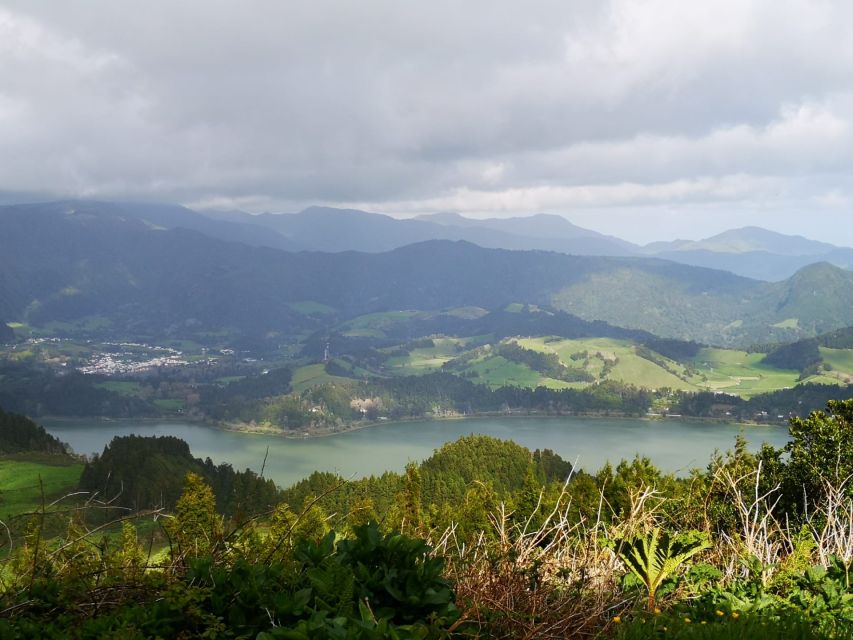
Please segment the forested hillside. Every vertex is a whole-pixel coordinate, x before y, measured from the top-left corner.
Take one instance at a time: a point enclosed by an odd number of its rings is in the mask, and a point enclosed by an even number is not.
[[[236,471],[228,464],[215,465],[210,459],[204,460],[193,457],[187,444],[180,439],[170,436],[148,438],[133,435],[114,438],[101,454],[95,456],[85,465],[78,489],[94,495],[116,507],[125,507],[134,511],[151,510],[161,508],[173,510],[181,492],[186,473],[194,473],[201,477],[215,489],[218,511],[229,516],[239,513],[259,513],[268,510],[278,502],[279,494],[273,482],[262,478],[250,470]]]
[[[0,317],[34,326],[63,323],[67,331],[85,335],[120,335],[124,337],[189,336],[201,339],[225,330],[252,335],[293,335],[366,313],[403,309],[436,311],[472,305],[494,311],[516,302],[556,307],[588,319],[651,332],[659,336],[722,344],[764,343],[808,337],[850,324],[848,310],[853,297],[853,274],[829,265],[810,266],[783,283],[766,284],[717,271],[646,258],[604,258],[541,252],[483,249],[470,244],[436,241],[413,245],[380,254],[336,253],[295,253],[225,241],[181,228],[166,229],[86,203],[46,208],[6,207],[0,211],[0,230],[9,247],[0,257]]]
[[[0,455],[30,452],[60,455],[66,455],[66,449],[60,441],[48,433],[40,426],[25,416],[13,413],[8,413],[0,407]]]

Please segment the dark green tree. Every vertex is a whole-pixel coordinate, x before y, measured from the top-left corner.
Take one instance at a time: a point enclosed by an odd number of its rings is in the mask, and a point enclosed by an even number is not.
[[[784,450],[789,454],[788,470],[788,492],[808,496],[811,502],[818,500],[824,494],[824,482],[830,482],[837,486],[853,476],[853,399],[828,401],[826,412],[814,411],[806,418],[793,418],[790,422],[791,440]],[[853,495],[853,483],[848,483],[848,495]]]
[[[202,557],[211,554],[223,537],[222,519],[216,511],[216,502],[212,489],[201,476],[191,472],[186,475],[184,490],[177,502],[174,517],[167,521],[166,529],[173,543],[173,553],[177,553],[184,557]]]

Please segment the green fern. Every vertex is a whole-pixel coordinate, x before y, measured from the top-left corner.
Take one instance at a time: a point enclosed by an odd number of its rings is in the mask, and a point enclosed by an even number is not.
[[[654,611],[657,591],[663,582],[675,572],[684,562],[710,546],[709,541],[700,535],[686,536],[672,536],[658,528],[654,528],[649,536],[636,536],[631,538],[617,540],[617,554],[627,567],[644,585],[648,593],[648,611]]]

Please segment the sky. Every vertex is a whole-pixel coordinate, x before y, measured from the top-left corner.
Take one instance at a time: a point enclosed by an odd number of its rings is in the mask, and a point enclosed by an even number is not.
[[[442,1],[195,1],[35,0],[0,2],[0,200],[70,197],[177,202],[193,207],[285,212],[315,204],[361,208],[402,217],[453,210],[469,217],[502,217],[545,212],[562,214],[577,224],[635,241],[705,237],[731,227],[754,225],[853,246],[853,2],[815,0],[666,0]]]

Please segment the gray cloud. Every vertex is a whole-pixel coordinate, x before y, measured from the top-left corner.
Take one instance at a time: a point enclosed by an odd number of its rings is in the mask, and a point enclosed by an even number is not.
[[[0,14],[0,190],[109,198],[144,198],[259,210],[290,210],[314,203],[363,207],[403,215],[450,208],[470,215],[505,215],[550,211],[628,238],[697,236],[748,222],[853,244],[850,216],[853,193],[853,40],[849,36],[853,5],[845,2],[719,0],[707,2],[611,0],[535,2],[250,2],[119,3],[105,1],[5,2]]]

